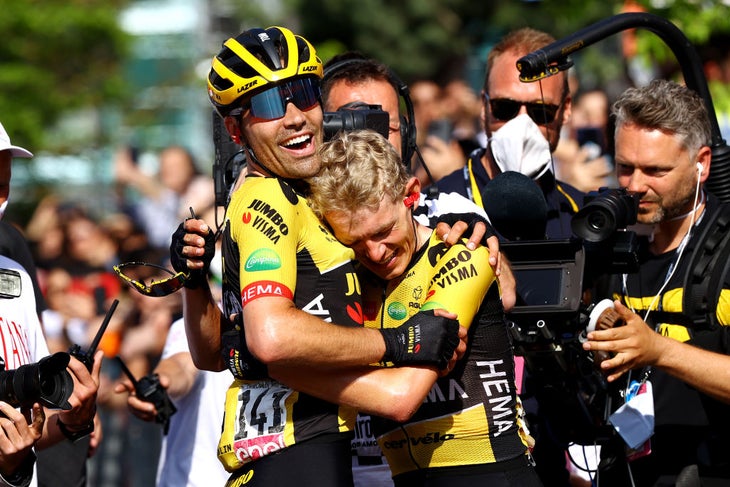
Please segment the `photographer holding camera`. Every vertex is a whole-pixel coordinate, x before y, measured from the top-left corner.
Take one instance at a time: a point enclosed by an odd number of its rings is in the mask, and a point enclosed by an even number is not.
[[[697,274],[697,260],[710,261],[727,249],[726,229],[716,223],[726,219],[728,206],[704,189],[711,165],[711,130],[706,107],[700,97],[690,89],[671,81],[655,80],[646,87],[628,89],[614,103],[612,111],[616,118],[615,139],[617,177],[619,185],[640,196],[637,220],[647,237],[641,240],[639,272],[627,274],[613,283],[612,298],[620,300],[615,309],[627,324],[621,327],[589,333],[585,349],[615,352],[614,357],[603,362],[602,367],[612,381],[630,369],[639,369],[627,373],[627,388],[635,389],[645,383],[653,394],[654,430],[648,442],[633,452],[632,460],[627,464],[625,446],[621,440],[603,449],[600,479],[608,485],[647,485],[674,485],[678,478],[694,479],[696,485],[726,485],[730,478],[729,407],[698,391],[694,385],[716,397],[723,394],[707,384],[716,364],[691,361],[703,355],[712,360],[710,352],[701,353],[688,345],[670,344],[671,340],[727,353],[725,336],[730,320],[728,275],[724,275],[727,257],[698,275],[717,284],[709,286],[705,296],[696,296],[689,277]],[[707,312],[699,313],[692,306],[691,297],[708,299]],[[721,244],[708,250],[708,237]]]
[[[40,483],[33,474],[35,459],[33,447],[51,452],[47,461],[59,460],[63,470],[55,470],[55,485],[67,485],[85,478],[85,462],[89,454],[89,443],[98,444],[100,432],[93,433],[96,402],[102,351],[96,355],[93,368],[89,371],[82,362],[63,353],[50,356],[39,318],[45,303],[36,303],[38,287],[33,275],[35,268],[26,243],[21,234],[11,225],[0,222],[0,335],[3,345],[0,349],[0,359],[3,365],[0,374],[0,448],[0,485],[26,486]],[[6,209],[9,195],[13,157],[31,158],[32,154],[25,149],[12,145],[4,126],[0,125],[0,218]],[[39,461],[39,474],[44,466],[51,468],[51,463],[44,465]],[[62,449],[48,449],[52,444]]]

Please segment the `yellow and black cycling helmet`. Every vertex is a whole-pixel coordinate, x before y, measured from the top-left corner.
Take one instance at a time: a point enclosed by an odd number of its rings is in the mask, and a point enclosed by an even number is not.
[[[208,76],[208,92],[210,100],[220,115],[226,117],[232,110],[240,107],[242,98],[247,97],[288,79],[299,77],[312,77],[321,79],[323,74],[323,66],[313,46],[304,38],[283,27],[274,26],[266,29],[256,28],[245,31],[234,38],[230,38],[224,42],[222,50],[213,58],[212,66]]]

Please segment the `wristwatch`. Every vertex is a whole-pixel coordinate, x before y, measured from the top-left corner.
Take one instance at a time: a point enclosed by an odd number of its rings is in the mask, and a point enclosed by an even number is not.
[[[86,425],[85,425],[80,429],[76,431],[70,431],[64,423],[57,416],[57,424],[59,429],[66,438],[73,442],[75,442],[80,439],[91,434],[94,430],[94,424],[93,420]]]

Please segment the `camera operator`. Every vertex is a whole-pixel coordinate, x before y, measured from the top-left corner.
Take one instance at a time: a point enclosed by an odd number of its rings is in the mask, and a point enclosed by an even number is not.
[[[650,452],[627,463],[624,444],[617,436],[618,444],[603,448],[600,479],[608,485],[630,485],[631,476],[636,485],[667,485],[679,477],[694,478],[697,485],[726,485],[730,476],[730,448],[727,444],[729,408],[688,385],[684,380],[717,397],[722,393],[706,384],[711,380],[709,363],[690,360],[701,353],[689,347],[670,344],[670,340],[696,344],[702,347],[727,352],[724,346],[730,310],[727,299],[730,286],[726,275],[718,276],[717,298],[702,315],[695,315],[687,303],[688,281],[697,252],[704,252],[706,236],[719,237],[723,230],[715,226],[716,217],[728,206],[704,189],[711,165],[711,131],[707,111],[701,98],[690,89],[670,81],[656,80],[646,87],[627,89],[611,107],[616,120],[615,139],[617,177],[619,185],[640,196],[637,220],[647,237],[641,240],[639,272],[624,275],[614,283],[613,294],[624,306],[615,306],[628,325],[610,330],[590,333],[586,349],[618,352],[601,366],[614,380],[630,368],[647,367],[628,373],[626,383],[648,381],[653,391],[655,426],[650,441]],[[687,358],[683,366],[675,365],[681,356]],[[721,261],[717,268],[722,273],[726,263]],[[707,258],[724,250],[717,247]],[[706,270],[708,275],[716,275],[715,268]],[[647,339],[655,332],[664,337]],[[672,356],[681,349],[683,355]]]

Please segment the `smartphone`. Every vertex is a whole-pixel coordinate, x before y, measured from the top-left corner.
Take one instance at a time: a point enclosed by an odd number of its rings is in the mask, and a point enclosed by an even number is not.
[[[430,122],[427,130],[428,135],[433,135],[446,142],[450,142],[453,138],[453,124],[450,120],[446,119],[438,119]]]
[[[599,127],[585,127],[577,129],[576,134],[576,138],[578,143],[581,148],[585,148],[589,150],[589,158],[586,160],[592,160],[597,158],[606,152],[605,139],[603,132]]]
[[[605,147],[605,138],[602,129],[598,127],[585,127],[577,129],[576,134],[577,141],[580,146],[584,146],[588,143],[592,143],[597,145],[604,149]]]

